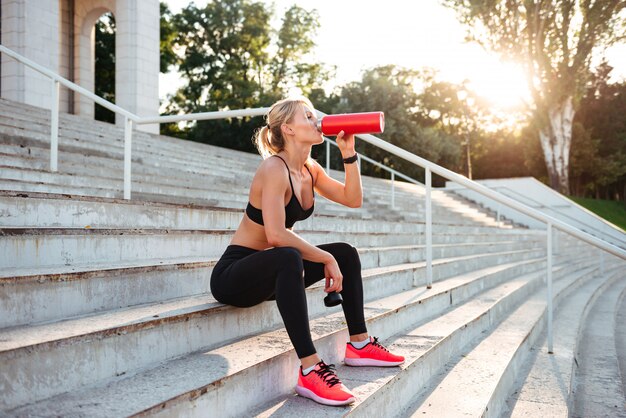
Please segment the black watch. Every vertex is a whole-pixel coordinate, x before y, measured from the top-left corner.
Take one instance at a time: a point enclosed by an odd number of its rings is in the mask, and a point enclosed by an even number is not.
[[[355,153],[352,157],[350,157],[343,159],[343,163],[346,164],[350,164],[356,162],[358,158],[358,154]]]

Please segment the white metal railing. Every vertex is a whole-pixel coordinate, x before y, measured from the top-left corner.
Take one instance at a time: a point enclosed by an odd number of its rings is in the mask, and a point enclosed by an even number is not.
[[[626,235],[619,236],[617,235],[618,231],[614,230],[609,232],[605,232],[564,212],[558,210],[558,208],[568,208],[572,207],[565,204],[557,205],[548,205],[540,202],[527,196],[523,195],[516,191],[506,186],[490,186],[489,189],[498,190],[504,195],[518,196],[516,200],[521,201],[525,200],[531,202],[533,206],[527,205],[536,208],[542,208],[565,218],[569,219],[571,224],[576,224],[581,225],[588,231],[594,231],[596,236],[608,236],[612,239],[619,241],[622,245],[626,245]],[[585,229],[579,228],[584,231]],[[572,202],[573,205],[576,202]]]
[[[538,208],[548,211],[556,216],[561,216],[568,219],[572,225],[578,225],[578,229],[589,232],[598,237],[607,236],[611,239],[619,242],[622,247],[626,245],[626,234],[620,234],[618,230],[612,227],[610,232],[601,230],[596,227],[584,222],[569,214],[558,210],[560,208],[566,209],[571,207],[576,203],[572,201],[570,205],[566,204],[560,204],[548,205],[522,194],[518,191],[514,190],[507,186],[489,185],[490,189],[498,191],[505,196],[509,196],[520,202],[521,202],[532,208]],[[472,196],[466,196],[461,192],[465,189],[458,187],[447,187],[445,191],[455,192],[471,200]],[[501,204],[498,204],[495,208],[498,223],[501,213]],[[610,242],[607,238],[603,240]],[[606,222],[602,218],[601,221]]]
[[[547,224],[547,297],[548,313],[547,317],[548,339],[548,352],[553,353],[552,310],[552,239],[553,227],[568,234],[626,261],[626,251],[593,236],[497,192],[456,173],[409,152],[372,135],[356,135],[361,139],[388,152],[425,169],[426,205],[425,209],[426,221],[426,241],[427,287],[432,288],[432,213],[431,194],[433,173],[455,182],[542,222]],[[3,46],[0,44],[0,51],[50,78],[53,84],[51,127],[51,171],[57,171],[58,111],[59,83],[79,93],[110,110],[125,116],[124,131],[125,146],[124,159],[124,199],[130,199],[131,181],[131,148],[133,122],[141,124],[165,123],[183,121],[216,119],[265,115],[269,108],[249,109],[170,116],[140,117],[105,100]],[[414,180],[386,167],[395,176],[401,176],[413,182]],[[604,273],[604,252],[601,252],[600,268]],[[327,152],[327,169],[329,162],[329,152]]]

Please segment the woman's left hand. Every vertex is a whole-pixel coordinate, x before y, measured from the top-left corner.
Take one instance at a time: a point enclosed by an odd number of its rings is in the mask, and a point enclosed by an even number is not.
[[[355,138],[353,134],[345,135],[345,133],[342,129],[338,134],[336,138],[336,142],[341,152],[342,156],[346,158],[353,156],[356,152],[355,151]]]

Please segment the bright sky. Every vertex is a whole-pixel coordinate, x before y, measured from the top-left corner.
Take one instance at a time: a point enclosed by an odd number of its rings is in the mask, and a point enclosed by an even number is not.
[[[441,79],[453,82],[470,81],[470,87],[478,94],[492,101],[496,107],[503,109],[520,104],[522,99],[527,97],[526,83],[521,68],[511,63],[501,63],[496,56],[485,51],[477,45],[464,43],[464,29],[458,22],[453,12],[442,6],[439,0],[402,1],[398,0],[375,1],[361,0],[318,0],[297,2],[300,7],[318,10],[321,26],[316,39],[316,56],[321,62],[337,66],[337,73],[333,85],[341,85],[350,81],[360,80],[362,70],[385,64],[394,64],[410,68],[432,67],[439,71]],[[608,51],[607,56],[610,64],[614,66],[614,78],[626,80],[626,46],[622,45]],[[160,95],[163,99],[166,94],[175,90],[178,80],[177,75],[161,75]],[[275,0],[275,27],[279,27],[280,19],[287,8],[296,2],[291,0]],[[186,0],[166,0],[173,12],[177,12],[190,2]],[[207,0],[196,0],[196,6],[206,5]]]

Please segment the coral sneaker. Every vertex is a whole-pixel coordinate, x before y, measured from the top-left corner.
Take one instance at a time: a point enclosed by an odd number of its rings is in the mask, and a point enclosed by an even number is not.
[[[295,390],[298,395],[311,399],[321,404],[335,406],[346,405],[352,403],[356,400],[355,396],[341,382],[335,373],[335,364],[327,365],[321,360],[311,372],[306,375],[302,375],[302,366],[300,368],[298,383]]]
[[[402,356],[395,355],[389,352],[388,349],[380,344],[377,337],[370,337],[370,341],[363,348],[359,349],[355,348],[351,343],[347,343],[345,357],[345,364],[352,366],[397,366],[404,363],[405,358]]]

